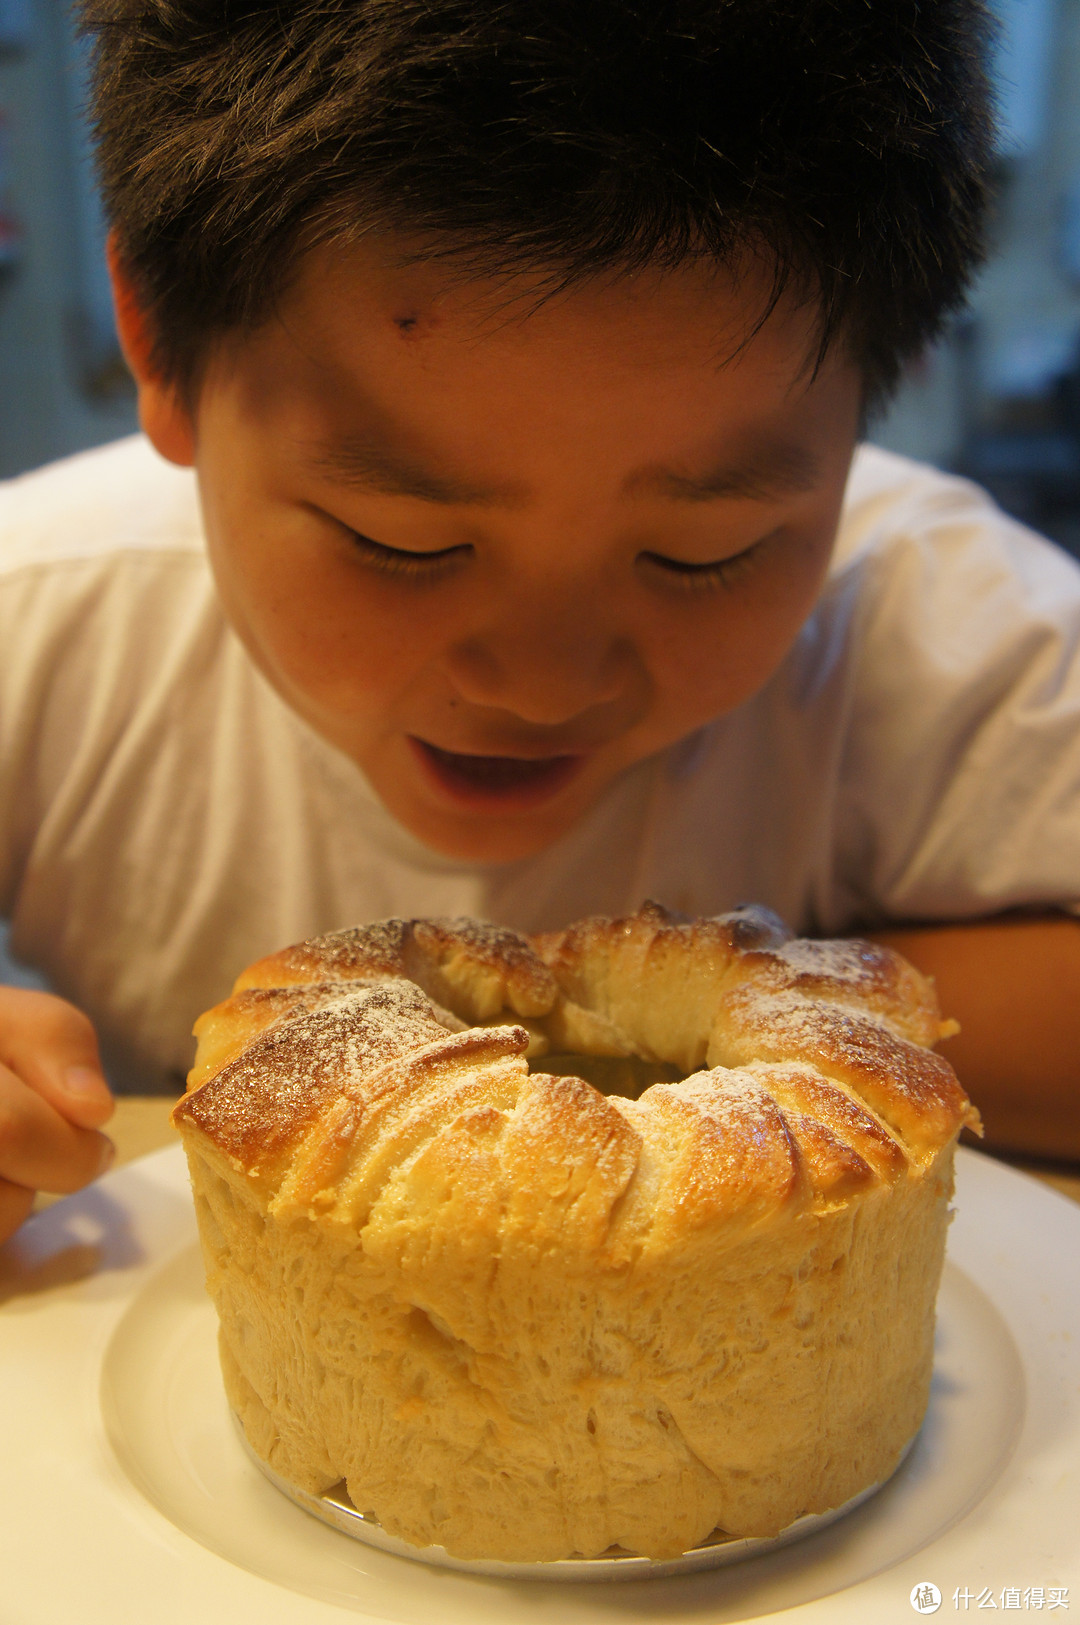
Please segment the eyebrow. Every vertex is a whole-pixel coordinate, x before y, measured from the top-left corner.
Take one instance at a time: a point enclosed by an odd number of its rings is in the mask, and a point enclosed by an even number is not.
[[[822,479],[822,460],[808,448],[796,443],[769,439],[699,476],[685,474],[656,465],[639,471],[627,481],[627,488],[636,492],[650,492],[687,502],[706,502],[725,497],[762,500],[803,493],[813,489]]]
[[[316,472],[327,474],[344,483],[387,495],[411,497],[441,505],[519,505],[527,499],[523,485],[501,484],[482,484],[438,471],[409,456],[371,439],[351,437],[315,448],[307,460]]]
[[[439,505],[522,506],[529,500],[526,487],[518,483],[481,483],[440,471],[374,438],[349,437],[309,448],[308,461],[313,470],[346,484],[387,495],[409,497]],[[631,494],[657,495],[681,502],[701,503],[724,498],[767,500],[805,492],[814,488],[823,475],[820,459],[805,446],[770,439],[696,477],[657,464],[642,468],[627,478],[623,489]]]

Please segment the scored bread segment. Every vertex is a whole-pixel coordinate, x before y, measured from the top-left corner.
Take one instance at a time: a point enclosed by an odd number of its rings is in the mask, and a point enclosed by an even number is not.
[[[174,1116],[188,1151],[210,1287],[219,1311],[226,1387],[255,1450],[287,1480],[316,1493],[345,1478],[356,1505],[416,1547],[437,1543],[456,1555],[539,1561],[620,1547],[660,1558],[687,1549],[719,1526],[735,1534],[773,1534],[802,1513],[831,1509],[891,1472],[925,1409],[955,1136],[977,1117],[947,1064],[929,1050],[943,1029],[931,984],[891,951],[868,944],[799,942],[765,909],[689,922],[649,905],[623,921],[595,919],[531,940],[474,921],[389,921],[301,944],[252,965],[224,1003],[199,1020],[196,1064]],[[623,1056],[690,1074],[627,1099],[543,1070],[545,1050],[556,1059]]]
[[[469,919],[441,920],[394,920],[355,928],[294,945],[255,963],[236,980],[234,994],[249,988],[277,988],[314,982],[403,979],[420,987],[437,1002],[457,1009],[460,1017],[481,1022],[506,1008],[521,1016],[543,1015],[551,1009],[559,992],[551,973],[518,933]]]

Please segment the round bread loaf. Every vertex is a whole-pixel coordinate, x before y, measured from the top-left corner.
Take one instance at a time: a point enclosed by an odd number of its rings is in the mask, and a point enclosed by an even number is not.
[[[892,951],[863,942],[797,940],[764,909],[687,922],[649,903],[629,919],[590,919],[535,940],[470,920],[389,921],[302,943],[251,966],[226,1002],[199,1019],[197,1062],[174,1116],[188,1155],[228,1394],[255,1451],[283,1478],[313,1494],[345,1480],[355,1506],[416,1547],[438,1544],[455,1556],[537,1561],[623,1550],[669,1558],[722,1529],[734,1535],[772,1536],[802,1514],[828,1511],[890,1474],[925,1414],[956,1134],[978,1119],[949,1066],[929,1048],[944,1032],[931,985]]]

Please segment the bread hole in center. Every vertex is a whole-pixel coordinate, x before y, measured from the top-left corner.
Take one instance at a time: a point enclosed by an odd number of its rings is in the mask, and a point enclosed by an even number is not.
[[[672,1083],[681,1081],[683,1074],[679,1068],[669,1063],[634,1057],[606,1056],[565,1053],[535,1056],[529,1060],[530,1070],[538,1073],[581,1077],[601,1093],[636,1099],[650,1086],[657,1083]]]

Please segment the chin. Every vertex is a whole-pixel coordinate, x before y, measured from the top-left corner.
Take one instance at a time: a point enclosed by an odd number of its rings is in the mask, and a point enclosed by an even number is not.
[[[433,801],[421,794],[404,795],[391,793],[384,795],[380,786],[375,786],[391,814],[424,846],[450,859],[479,864],[510,863],[533,857],[554,845],[580,822],[605,788],[606,781],[598,785],[574,784],[572,791],[549,799],[545,804],[528,808],[458,807]]]
[[[428,812],[401,820],[415,837],[427,847],[443,856],[462,861],[494,864],[514,862],[534,856],[556,843],[577,821],[584,809],[558,817],[552,815],[515,817],[495,814],[464,816],[434,815]]]

